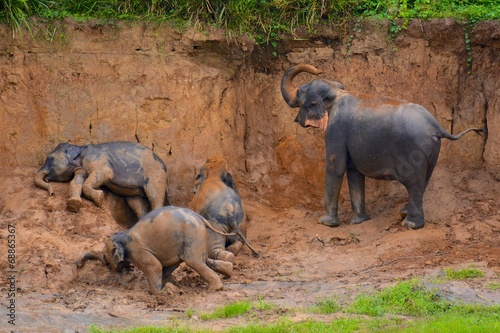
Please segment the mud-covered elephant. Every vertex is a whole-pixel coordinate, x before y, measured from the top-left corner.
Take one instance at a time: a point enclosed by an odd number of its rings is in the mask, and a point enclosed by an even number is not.
[[[141,270],[145,275],[152,294],[156,294],[162,290],[167,282],[173,282],[172,272],[183,262],[197,272],[208,284],[210,290],[223,290],[223,284],[216,271],[228,277],[232,274],[233,265],[229,262],[218,260],[209,259],[207,255],[207,228],[216,231],[202,216],[186,208],[181,208],[173,206],[169,206],[153,210],[144,216],[129,230],[115,234],[106,241],[102,252],[92,252],[86,253],[76,266],[81,269],[88,259],[99,259],[113,271],[119,271],[131,263]]]
[[[51,196],[54,192],[50,181],[61,182],[67,182],[71,180],[70,187],[70,197],[67,203],[68,210],[78,212],[82,205],[81,192],[99,207],[103,204],[104,194],[101,187],[105,187],[114,193],[125,198],[130,207],[139,218],[149,211],[169,204],[166,189],[167,171],[164,163],[153,151],[137,143],[120,141],[106,143],[83,145],[83,146],[66,143],[59,144],[47,157],[43,166],[39,169],[34,178],[36,186],[48,191]]]
[[[295,88],[291,82],[298,73],[305,72],[316,75],[322,72],[311,65],[301,64],[289,69],[284,75],[281,82],[281,92],[284,99],[290,107],[299,109],[296,121],[303,127],[319,127],[325,131],[326,155],[326,192],[325,196],[326,214],[320,218],[320,223],[330,226],[339,226],[339,221],[337,212],[340,189],[344,174],[347,173],[347,179],[353,212],[352,223],[360,223],[371,218],[365,213],[365,177],[388,180],[396,180],[406,187],[409,197],[408,202],[401,211],[404,226],[416,229],[424,227],[423,195],[438,159],[442,138],[456,140],[469,131],[481,132],[483,129],[471,128],[453,136],[443,129],[431,113],[422,106],[393,98],[358,94],[345,90],[342,84],[334,81],[318,79]]]
[[[226,237],[212,231],[208,231],[208,254],[210,258],[234,262],[234,256],[240,251],[244,242],[257,257],[258,253],[250,246],[245,237],[246,231],[246,218],[242,202],[238,190],[231,174],[227,171],[226,162],[222,157],[215,156],[207,159],[205,163],[200,169],[195,180],[195,194],[188,207],[197,212],[208,220],[217,229],[225,233],[230,232],[235,232],[237,236]]]

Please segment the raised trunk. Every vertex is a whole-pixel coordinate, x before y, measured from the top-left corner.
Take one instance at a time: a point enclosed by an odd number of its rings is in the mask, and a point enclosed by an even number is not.
[[[52,185],[50,183],[46,182],[44,178],[45,178],[48,173],[46,170],[40,169],[35,176],[34,181],[37,186],[48,191],[49,195],[53,195],[54,193]]]
[[[293,87],[292,82],[294,77],[298,74],[302,72],[307,72],[316,75],[320,74],[323,72],[310,65],[304,64],[300,64],[289,69],[284,75],[281,82],[281,92],[283,97],[287,104],[291,107],[298,107],[299,105],[296,95],[297,95],[297,88]]]

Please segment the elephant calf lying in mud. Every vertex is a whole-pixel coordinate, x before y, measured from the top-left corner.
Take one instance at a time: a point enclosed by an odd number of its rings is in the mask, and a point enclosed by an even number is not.
[[[52,186],[48,181],[65,182],[72,180],[70,184],[70,197],[66,205],[70,211],[78,212],[82,205],[81,195],[83,189],[83,194],[94,202],[97,206],[101,207],[104,199],[104,194],[100,187],[104,186],[112,192],[125,198],[130,207],[139,218],[149,211],[169,204],[166,191],[166,184],[167,176],[165,164],[153,151],[137,143],[129,142],[110,142],[98,144],[91,144],[82,146],[65,143],[59,144],[47,157],[44,164],[38,171],[34,179],[37,186],[48,191],[51,196],[54,192]]]
[[[157,209],[145,215],[129,230],[115,234],[106,241],[102,252],[92,252],[85,254],[76,267],[81,268],[88,259],[98,259],[115,271],[120,271],[128,264],[133,264],[145,273],[152,295],[160,292],[167,282],[172,282],[172,272],[183,262],[196,271],[208,284],[209,290],[221,290],[223,286],[220,277],[214,272],[218,272],[228,277],[232,275],[233,266],[231,262],[209,259],[207,255],[207,228],[216,231],[202,216],[188,209],[170,206]],[[227,236],[232,234],[222,234]]]
[[[259,255],[250,245],[245,238],[246,228],[245,214],[239,192],[233,179],[231,174],[227,171],[226,163],[224,159],[220,157],[210,157],[200,169],[195,181],[195,195],[189,205],[189,208],[197,212],[211,222],[215,228],[223,232],[235,232],[237,236],[227,237],[212,231],[208,231],[208,254],[210,258],[233,262],[235,256],[240,250],[244,243],[249,247],[255,256]]]

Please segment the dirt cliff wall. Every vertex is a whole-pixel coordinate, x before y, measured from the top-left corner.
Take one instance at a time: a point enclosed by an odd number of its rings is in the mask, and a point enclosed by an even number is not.
[[[393,40],[385,23],[364,22],[344,36],[326,27],[313,35],[302,34],[282,40],[275,46],[256,46],[247,38],[226,38],[225,32],[189,30],[181,33],[167,26],[155,27],[120,22],[113,24],[67,22],[32,25],[33,39],[25,32],[22,37],[0,26],[0,165],[4,174],[12,166],[40,166],[48,153],[60,142],[83,144],[117,140],[138,141],[151,148],[166,162],[169,170],[169,190],[173,204],[186,204],[191,197],[194,172],[210,154],[223,154],[236,175],[258,191],[278,190],[291,191],[290,185],[302,181],[322,192],[324,175],[324,136],[319,130],[301,128],[293,122],[296,113],[283,102],[279,89],[279,82],[285,70],[296,63],[307,62],[323,70],[323,75],[343,83],[348,90],[398,97],[424,105],[449,132],[457,133],[469,127],[488,127],[487,138],[471,133],[457,142],[444,141],[440,162],[457,169],[485,167],[500,177],[500,22],[482,22],[471,32],[470,42],[465,39],[465,27],[451,20],[411,21],[406,29]],[[312,79],[303,73],[295,80],[299,83]]]

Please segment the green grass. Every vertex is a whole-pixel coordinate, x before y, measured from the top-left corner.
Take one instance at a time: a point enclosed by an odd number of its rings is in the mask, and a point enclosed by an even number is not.
[[[483,277],[484,273],[481,271],[475,268],[468,268],[459,270],[455,270],[450,268],[446,268],[444,272],[446,277],[451,280],[464,280],[474,278]]]
[[[469,305],[453,304],[443,300],[434,292],[425,288],[423,283],[417,279],[411,279],[369,294],[360,294],[348,305],[342,307],[333,298],[319,299],[315,305],[307,309],[306,312],[324,315],[335,313],[335,315],[325,317],[321,320],[308,319],[298,322],[292,320],[287,316],[281,316],[274,322],[268,322],[264,319],[259,320],[251,314],[255,311],[275,310],[276,306],[271,305],[259,297],[258,302],[242,301],[228,304],[200,317],[205,320],[229,318],[248,314],[245,319],[250,323],[245,325],[232,327],[215,332],[234,333],[251,333],[256,332],[263,333],[336,332],[340,333],[361,332],[371,332],[389,333],[393,332],[414,333],[418,332],[425,333],[437,332],[442,333],[466,333],[493,332],[500,331],[500,306]],[[213,330],[194,328],[186,325],[182,327],[177,324],[170,327],[143,327],[106,330],[91,325],[89,333],[181,333],[203,333],[214,332]],[[280,308],[276,313],[280,314]]]
[[[426,289],[419,280],[414,279],[398,283],[396,286],[390,287],[368,295],[361,294],[347,307],[346,311],[351,313],[364,314],[372,316],[381,316],[385,314],[396,314],[414,316],[432,315],[446,310],[450,307],[449,303],[439,298],[436,293]]]
[[[105,329],[99,328],[94,325],[89,327],[88,333],[208,333],[213,331],[208,330],[204,330],[192,329],[188,327],[167,327],[147,326],[131,328],[121,329]]]
[[[428,19],[448,17],[473,23],[483,20],[500,19],[500,2],[495,0],[348,0],[325,1],[321,0],[233,0],[229,1],[217,0],[210,1],[198,0],[154,0],[148,1],[136,0],[0,0],[0,21],[20,30],[21,25],[28,25],[28,17],[36,16],[50,20],[72,17],[78,20],[86,20],[91,19],[172,22],[182,26],[189,26],[205,24],[226,29],[228,33],[247,34],[254,38],[257,43],[272,42],[278,40],[283,33],[290,33],[300,26],[312,32],[318,24],[347,28],[348,24],[360,18],[372,17],[391,20],[391,33],[397,33],[412,18]]]
[[[492,282],[494,283],[490,283],[488,284],[488,288],[492,290],[496,290],[500,289],[500,283],[496,282]]]
[[[230,318],[239,316],[244,314],[248,312],[252,309],[253,305],[250,301],[237,301],[239,302],[232,303],[219,307],[212,312],[208,313],[201,314],[201,319],[206,320],[210,320],[224,318]]]
[[[323,314],[328,314],[335,313],[341,310],[341,307],[335,299],[327,298],[325,299],[320,299],[312,306],[308,308],[308,311],[312,313]]]

